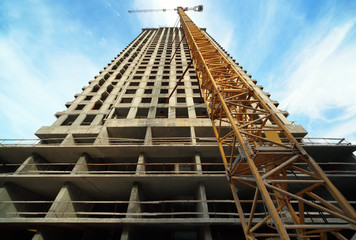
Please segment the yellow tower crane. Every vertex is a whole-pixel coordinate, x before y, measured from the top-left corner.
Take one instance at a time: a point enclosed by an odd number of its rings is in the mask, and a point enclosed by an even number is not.
[[[198,28],[185,12],[187,10],[203,11],[202,5],[192,8],[186,8],[178,7],[177,10],[204,98],[217,140],[221,155],[246,239],[326,239],[332,235],[338,239],[346,239],[339,231],[347,229],[356,231],[356,214],[353,208],[333,184],[311,156],[310,157],[280,119],[277,113],[272,110],[255,89],[254,83],[249,81],[240,74],[233,62],[229,60],[211,40],[204,31]],[[314,214],[319,214],[320,219],[334,219],[330,222],[325,221],[321,222],[314,221],[309,215],[310,211]],[[257,210],[263,208],[267,210],[264,216],[256,214]],[[134,12],[161,11],[163,10],[139,10]],[[246,198],[246,192],[252,193],[253,198]]]

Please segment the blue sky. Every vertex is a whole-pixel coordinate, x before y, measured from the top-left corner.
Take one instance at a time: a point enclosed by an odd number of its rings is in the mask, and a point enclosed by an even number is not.
[[[82,87],[91,79],[141,32],[141,28],[146,27],[173,26],[177,18],[175,12],[159,13],[131,14],[126,12],[131,9],[174,8],[178,6],[194,6],[200,4],[204,4],[204,13],[187,12],[199,27],[206,27],[209,34],[217,40],[266,90],[271,93],[271,98],[280,102],[280,107],[290,112],[290,120],[302,125],[308,130],[311,137],[345,137],[348,141],[356,142],[356,1],[298,0],[231,1],[225,0],[150,1],[146,0],[125,1],[121,0],[93,0],[89,1],[51,0],[1,0],[0,8],[0,138],[34,138],[33,133],[43,125],[51,125],[55,120],[54,113],[65,110],[65,103],[74,99],[73,95],[80,92]]]

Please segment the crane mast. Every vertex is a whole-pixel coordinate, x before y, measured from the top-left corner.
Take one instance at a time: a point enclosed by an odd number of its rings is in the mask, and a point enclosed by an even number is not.
[[[212,123],[242,226],[246,239],[264,239],[268,238],[289,239],[303,239],[318,238],[327,239],[327,233],[334,235],[337,239],[347,239],[338,232],[344,229],[356,230],[356,215],[353,208],[328,178],[324,172],[302,147],[275,113],[229,60],[222,53],[207,36],[187,15],[183,8],[179,7],[178,12],[180,20],[182,26]],[[316,223],[308,218],[308,211],[315,211],[322,216],[331,216],[339,220],[345,224]],[[264,217],[256,215],[257,209],[267,209]],[[246,199],[247,192],[254,195],[253,199]],[[327,195],[320,195],[321,190],[325,191]]]
[[[267,103],[250,82],[241,75],[234,64],[221,51],[202,30],[198,28],[185,12],[186,10],[202,11],[204,6],[200,5],[192,8],[141,10],[128,11],[131,13],[176,10],[180,20],[203,95],[210,117],[235,203],[246,239],[327,239],[330,234],[339,239],[347,239],[339,232],[344,229],[356,230],[356,214],[353,208],[329,179],[312,157],[307,153],[281,120],[278,115]],[[324,222],[315,222],[309,213],[317,213]],[[338,224],[327,222],[325,216],[335,219]],[[265,208],[264,215],[256,214]]]

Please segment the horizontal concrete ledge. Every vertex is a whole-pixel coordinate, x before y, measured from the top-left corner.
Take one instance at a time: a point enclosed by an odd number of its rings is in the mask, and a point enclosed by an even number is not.
[[[139,153],[143,153],[147,157],[151,158],[158,157],[170,157],[174,156],[185,157],[194,157],[195,153],[199,153],[201,157],[220,157],[220,153],[216,144],[214,145],[113,145],[97,146],[93,145],[81,146],[53,146],[45,145],[23,146],[4,146],[0,147],[0,159],[5,159],[3,160],[11,159],[11,163],[21,163],[29,156],[33,153],[37,153],[46,159],[50,159],[50,162],[63,162],[63,159],[69,159],[68,162],[76,161],[84,152],[88,154],[93,158],[107,158],[120,156],[121,158],[130,157],[138,157]]]
[[[157,175],[153,176],[137,175],[133,174],[129,175],[113,175],[109,176],[101,175],[71,175],[66,175],[16,175],[9,175],[5,177],[0,177],[0,184],[7,182],[11,182],[37,193],[50,199],[54,199],[63,185],[67,182],[71,182],[84,192],[89,193],[94,199],[99,200],[104,198],[108,199],[127,200],[130,195],[131,189],[134,182],[139,182],[147,194],[169,200],[172,194],[179,195],[183,195],[189,192],[195,192],[197,184],[203,183],[207,186],[207,190],[215,197],[222,196],[226,197],[231,196],[231,192],[226,175],[192,175],[188,176],[184,175]]]

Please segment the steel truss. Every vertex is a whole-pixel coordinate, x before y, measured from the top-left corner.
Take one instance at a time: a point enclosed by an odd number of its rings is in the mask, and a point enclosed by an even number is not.
[[[203,93],[221,153],[246,239],[268,238],[291,239],[305,239],[316,238],[327,239],[328,233],[333,235],[339,239],[347,239],[338,232],[344,229],[356,230],[356,215],[353,208],[331,182],[326,175],[313,159],[309,156],[274,112],[254,89],[221,52],[191,20],[181,7],[177,9]],[[255,213],[265,211],[264,217]]]

